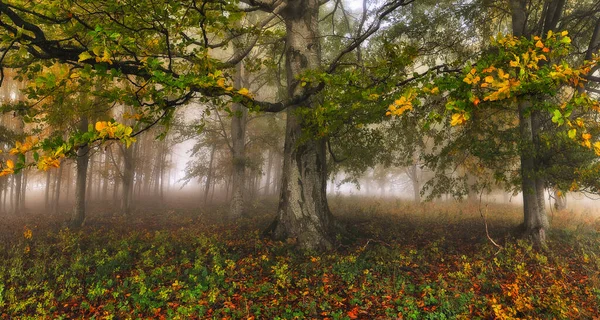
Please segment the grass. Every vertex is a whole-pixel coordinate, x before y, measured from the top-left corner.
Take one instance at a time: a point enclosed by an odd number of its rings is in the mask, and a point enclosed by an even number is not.
[[[42,218],[30,218],[3,225],[0,251],[0,317],[5,318],[37,319],[74,318],[117,319],[144,318],[188,319],[192,318],[275,319],[311,318],[348,319],[503,319],[526,318],[557,319],[591,319],[600,313],[600,220],[588,213],[553,213],[549,252],[537,252],[528,243],[514,237],[511,232],[520,220],[520,209],[515,206],[489,205],[486,212],[490,236],[503,247],[498,248],[489,241],[477,205],[429,204],[418,206],[396,201],[332,198],[331,208],[357,237],[331,252],[297,252],[293,241],[277,242],[261,238],[261,231],[271,221],[272,203],[253,205],[252,217],[233,225],[217,223],[224,209],[211,210],[212,215],[192,210],[173,210],[162,213],[139,212],[128,221],[112,217],[94,217],[81,230],[72,230]]]

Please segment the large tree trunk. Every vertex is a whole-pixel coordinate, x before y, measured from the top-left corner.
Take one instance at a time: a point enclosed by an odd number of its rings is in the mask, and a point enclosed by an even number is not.
[[[302,249],[328,249],[332,247],[332,231],[333,221],[326,198],[326,150],[325,139],[315,140],[302,139],[303,124],[297,110],[300,106],[294,105],[287,108],[287,120],[281,192],[277,218],[273,226],[273,236],[277,239],[295,238]],[[298,84],[297,76],[308,70],[319,69],[321,57],[318,29],[319,0],[307,0],[289,2],[282,13],[286,26],[286,63],[288,94],[291,98],[302,94],[303,88]],[[312,109],[320,103],[314,95],[301,105]]]
[[[77,149],[76,170],[75,204],[72,221],[72,225],[75,227],[79,227],[84,224],[86,207],[86,184],[88,168],[89,152],[89,147],[88,144],[81,146]],[[88,124],[88,120],[85,116],[80,119],[80,124],[79,128],[82,132],[87,130]]]
[[[247,109],[242,104],[234,103],[232,107],[233,116],[231,122],[232,159],[233,170],[232,195],[230,210],[230,219],[238,219],[242,214],[244,206],[244,189],[246,182],[246,160],[245,153],[247,113]],[[236,89],[242,87],[243,69],[242,63],[238,63],[236,67],[235,82]]]
[[[543,248],[547,247],[546,234],[549,227],[549,223],[545,207],[544,197],[545,181],[542,176],[543,165],[538,158],[539,136],[541,129],[541,113],[537,110],[533,110],[532,106],[531,97],[526,96],[520,98],[518,109],[519,115],[519,123],[521,138],[521,170],[524,211],[524,235],[530,237],[534,244]],[[531,32],[528,28],[528,21],[527,0],[511,0],[512,26],[514,36],[521,37],[531,37]],[[544,26],[540,29],[544,34],[549,30],[555,29],[561,17],[564,5],[564,0],[551,0],[548,5],[538,24]]]
[[[538,129],[535,123],[537,119],[532,119],[532,116],[528,114],[531,108],[531,102],[525,99],[519,103],[519,121],[521,140],[522,144],[520,153],[521,163],[521,169],[522,187],[524,211],[524,234],[532,239],[535,244],[541,247],[546,247],[546,232],[549,228],[549,224],[545,208],[543,196],[544,188],[543,180],[540,178],[535,157],[536,143],[534,130]]]

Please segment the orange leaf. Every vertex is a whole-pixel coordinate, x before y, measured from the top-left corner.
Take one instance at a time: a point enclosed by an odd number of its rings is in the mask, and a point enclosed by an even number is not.
[[[347,312],[347,316],[351,319],[357,319],[358,317],[358,313],[359,309],[358,306],[355,306],[351,311]]]

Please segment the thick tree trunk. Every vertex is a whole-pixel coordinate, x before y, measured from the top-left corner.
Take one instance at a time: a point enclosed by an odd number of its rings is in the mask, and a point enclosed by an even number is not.
[[[543,167],[538,158],[539,135],[541,128],[541,114],[532,108],[531,97],[520,97],[518,108],[520,133],[522,146],[520,150],[522,186],[524,210],[524,235],[531,238],[534,244],[543,248],[547,247],[546,240],[546,234],[549,228],[549,222],[545,208],[544,195],[545,182],[542,176]],[[528,21],[527,0],[510,0],[512,20],[513,35],[519,37],[531,37],[531,32],[528,28]],[[544,32],[555,28],[562,14],[564,0],[553,0],[548,6],[538,25],[543,25]]]
[[[76,171],[75,203],[72,221],[72,225],[76,227],[82,226],[85,220],[86,204],[86,188],[89,154],[89,145],[84,145],[77,148]],[[80,131],[86,131],[88,126],[88,121],[87,117],[82,117],[80,120]]]
[[[281,192],[277,218],[273,227],[273,236],[277,239],[295,238],[302,249],[328,249],[332,247],[333,218],[329,210],[326,195],[326,145],[324,139],[316,140],[303,139],[303,123],[297,111],[299,106],[290,106],[287,110],[287,117]],[[291,98],[302,94],[303,88],[298,84],[297,76],[308,70],[319,69],[321,57],[318,29],[319,0],[306,0],[302,1],[289,2],[282,13],[286,26],[286,63],[288,94]],[[317,97],[313,95],[301,105],[312,108],[318,105]]]
[[[543,193],[544,191],[543,181],[539,176],[535,155],[536,145],[534,130],[538,129],[535,123],[538,119],[533,119],[529,113],[531,108],[531,102],[525,98],[519,104],[519,120],[520,132],[522,144],[520,153],[521,163],[521,168],[522,186],[524,210],[524,234],[532,239],[535,244],[541,247],[546,247],[546,233],[549,227],[549,223],[545,209]]]
[[[246,160],[245,153],[247,113],[247,109],[242,104],[234,103],[232,107],[233,116],[231,122],[232,159],[233,172],[232,191],[232,196],[230,208],[230,219],[238,219],[242,214],[244,206],[244,189],[246,182]],[[238,63],[236,67],[235,82],[236,89],[242,87],[243,69],[242,63]]]

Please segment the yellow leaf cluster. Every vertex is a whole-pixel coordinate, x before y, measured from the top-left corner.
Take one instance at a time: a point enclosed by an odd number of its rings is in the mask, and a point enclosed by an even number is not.
[[[597,156],[600,156],[600,142],[598,141],[593,144],[594,151]]]
[[[461,125],[465,123],[466,121],[466,119],[464,113],[454,113],[452,116],[451,122],[451,126]]]
[[[14,168],[15,166],[13,161],[9,159],[9,160],[6,161],[6,167],[4,168],[0,171],[0,176],[5,176],[14,173]]]
[[[24,142],[20,142],[18,141],[15,143],[15,147],[8,152],[12,155],[21,154],[23,154],[32,149],[34,145],[38,143],[39,139],[35,137],[27,137]]]
[[[30,229],[26,226],[25,225],[23,234],[25,239],[31,239],[32,237],[32,230]]]
[[[252,95],[247,88],[240,88],[242,89],[238,90],[238,94],[239,94],[246,97],[251,98],[252,98]]]
[[[39,161],[37,165],[38,169],[43,170],[41,171],[46,171],[51,168],[59,168],[60,166],[60,157],[44,156]]]
[[[478,83],[481,80],[479,76],[474,74],[476,74],[476,70],[474,67],[467,75],[463,80],[465,83],[474,85]]]
[[[117,124],[111,122],[103,121],[97,121],[95,125],[95,129],[100,132],[100,137],[105,138],[103,137],[109,136],[107,137],[113,138],[115,137],[115,133],[117,130]]]
[[[590,139],[592,138],[591,134],[587,133],[583,133],[582,136],[583,142],[582,140],[582,145],[588,148],[591,148],[591,143]]]
[[[395,116],[399,116],[403,114],[404,112],[409,111],[413,109],[412,101],[415,97],[416,99],[416,94],[412,93],[409,93],[408,96],[402,96],[398,99],[395,100],[394,103],[389,105],[388,110],[386,113],[387,116],[393,115]]]
[[[233,90],[233,86],[227,86],[226,83],[226,79],[222,77],[218,79],[217,80],[217,86],[218,86],[226,90],[227,91],[231,91]]]

